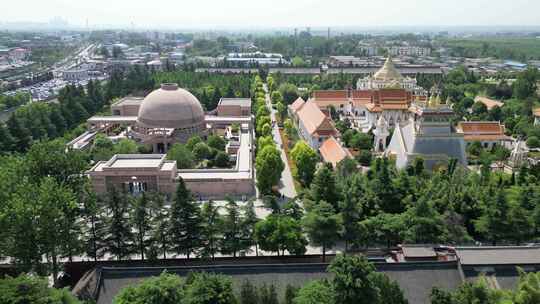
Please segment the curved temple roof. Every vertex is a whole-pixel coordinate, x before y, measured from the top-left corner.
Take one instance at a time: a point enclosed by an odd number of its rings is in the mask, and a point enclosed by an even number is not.
[[[374,79],[385,81],[396,80],[401,80],[403,77],[395,67],[393,62],[390,56],[388,56],[382,68],[374,74]]]

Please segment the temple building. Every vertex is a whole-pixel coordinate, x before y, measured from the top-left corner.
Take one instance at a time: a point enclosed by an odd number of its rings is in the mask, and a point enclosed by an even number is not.
[[[491,149],[498,145],[508,148],[512,148],[513,143],[513,139],[505,134],[505,126],[498,121],[463,121],[458,123],[456,130],[464,135],[464,139],[467,145],[469,145],[475,142],[480,142],[483,148],[487,149]]]
[[[177,84],[162,84],[160,89],[154,91],[145,97],[140,106],[136,122],[132,130],[132,135],[142,143],[152,145],[154,153],[166,153],[173,143],[184,143],[190,138],[194,136],[204,137],[206,134],[205,114],[201,105],[195,96],[186,90],[179,88]]]
[[[250,99],[225,100],[220,103],[226,106],[217,116],[206,114],[197,98],[186,90],[179,88],[177,84],[162,84],[160,88],[150,93],[144,98],[125,98],[112,105],[113,116],[95,116],[87,119],[88,130],[67,145],[73,149],[83,149],[91,147],[93,140],[97,134],[104,134],[114,141],[124,138],[132,139],[138,143],[150,146],[153,154],[117,154],[107,161],[98,161],[87,173],[96,192],[103,193],[113,188],[134,194],[149,191],[155,191],[171,195],[175,192],[177,182],[181,178],[196,197],[203,198],[248,197],[254,194],[253,151],[252,143],[254,138],[250,111],[251,103]],[[177,167],[176,161],[166,159],[166,153],[174,143],[184,143],[193,136],[199,136],[204,139],[209,134],[222,134],[227,140],[226,152],[233,167],[228,168],[182,169]]]
[[[322,143],[327,139],[331,137],[339,137],[338,132],[332,123],[330,118],[325,115],[315,103],[309,101],[304,103],[297,112],[294,119],[297,124],[299,136],[306,141],[313,149],[318,150]]]
[[[346,117],[352,122],[354,126],[364,132],[368,132],[373,129],[382,115],[391,128],[399,123],[408,121],[411,117],[411,113],[409,109],[414,102],[425,102],[427,98],[427,94],[426,90],[418,86],[415,79],[404,77],[397,71],[390,57],[389,57],[381,69],[373,75],[358,80],[356,90],[342,90],[314,91],[311,98],[308,100],[317,104],[322,109],[334,108],[337,112]]]
[[[396,158],[396,168],[401,169],[405,168],[410,164],[418,157],[423,158],[426,169],[431,170],[441,167],[447,166],[450,160],[455,159],[461,166],[466,166],[467,162],[465,150],[466,146],[463,133],[457,133],[452,124],[451,119],[454,114],[452,110],[448,104],[438,104],[439,98],[433,96],[430,101],[424,106],[414,106],[411,110],[414,116],[410,121],[404,124],[397,124],[386,152],[386,153]]]

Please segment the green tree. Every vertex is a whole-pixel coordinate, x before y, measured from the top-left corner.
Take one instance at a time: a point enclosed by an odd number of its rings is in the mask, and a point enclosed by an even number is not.
[[[279,88],[279,92],[280,92],[283,98],[283,100],[287,105],[292,103],[299,97],[297,88],[294,84],[288,83],[282,83]]]
[[[226,153],[222,151],[219,151],[216,155],[214,161],[215,166],[219,167],[220,168],[225,168],[229,166],[229,155]]]
[[[356,132],[352,137],[349,142],[350,147],[357,149],[364,150],[370,150],[373,144],[373,140],[371,136],[367,134],[359,132]]]
[[[374,277],[375,273],[375,267],[363,256],[349,256],[337,255],[328,268],[329,272],[334,275],[331,285],[334,292],[334,303],[350,304],[365,303],[379,303],[380,291],[377,287]]]
[[[221,252],[225,254],[233,254],[233,257],[236,257],[238,252],[245,249],[244,245],[242,241],[242,229],[241,225],[242,219],[240,214],[238,205],[232,199],[228,199],[226,207],[226,214],[223,219],[223,223],[222,227],[223,237],[221,247]]]
[[[131,228],[129,217],[130,203],[127,195],[119,193],[113,188],[107,195],[107,222],[106,224],[107,236],[105,240],[106,245],[105,247],[108,252],[119,260],[129,256],[133,252],[132,248],[133,244],[133,235]]]
[[[219,213],[219,206],[215,205],[214,201],[210,200],[203,204],[201,213],[202,225],[202,235],[201,237],[203,244],[200,254],[203,257],[210,257],[214,260],[215,255],[218,251],[218,242],[221,237],[222,233],[222,223],[223,219]]]
[[[171,240],[169,234],[168,235],[169,229],[169,210],[165,206],[165,199],[163,195],[158,193],[153,193],[151,203],[150,205],[152,217],[151,218],[151,228],[152,226],[151,237],[152,243],[151,252],[156,255],[151,258],[156,258],[161,253],[164,259],[167,258],[166,254],[170,251],[171,245]]]
[[[301,225],[296,221],[290,217],[281,215],[271,214],[266,218],[258,222],[255,226],[255,239],[262,250],[277,252],[279,254],[284,255],[286,250],[293,254],[304,254],[307,242],[302,232]]]
[[[490,202],[486,206],[484,213],[479,219],[475,221],[475,228],[488,240],[494,245],[499,241],[507,240],[508,233],[513,230],[510,226],[509,217],[509,206],[504,193],[502,190],[498,190],[493,198],[487,200]]]
[[[395,304],[408,304],[408,300],[405,297],[403,292],[400,288],[396,281],[391,280],[388,276],[382,273],[375,273],[371,276],[380,291],[380,295],[379,299],[377,303],[382,304],[390,303]]]
[[[148,251],[151,244],[151,237],[152,229],[151,224],[152,220],[150,210],[150,204],[148,200],[147,196],[144,192],[139,198],[135,199],[135,202],[133,210],[133,214],[131,217],[133,225],[135,229],[135,244],[137,248],[142,260],[146,259],[145,258],[145,253]]]
[[[306,142],[302,141],[298,141],[295,145],[290,154],[292,158],[296,165],[297,169],[296,173],[303,185],[309,187],[314,176],[315,172],[316,166],[319,160],[319,158],[316,151],[309,146]]]
[[[283,101],[283,97],[281,93],[278,91],[273,91],[271,94],[271,100],[272,104],[277,104]]]
[[[276,105],[276,107],[277,113],[280,119],[280,122],[283,122],[286,116],[287,112],[287,108],[282,102],[278,102]]]
[[[163,272],[160,276],[147,279],[144,280],[140,283],[123,288],[115,297],[112,302],[115,304],[146,304],[150,303],[173,304],[184,303],[185,299],[184,282],[179,276]]]
[[[191,151],[184,145],[175,142],[169,150],[167,154],[167,159],[172,160],[176,160],[178,169],[189,169],[194,167],[194,157]]]
[[[262,194],[266,194],[271,193],[273,186],[277,185],[281,177],[281,174],[285,166],[281,158],[281,154],[275,147],[271,146],[267,146],[258,152],[256,158],[257,182],[257,186]]]
[[[335,176],[330,167],[326,165],[318,169],[313,180],[311,184],[310,191],[312,197],[315,202],[322,201],[326,201],[336,208],[339,200],[339,195],[338,190],[336,185]]]
[[[37,226],[39,243],[38,241],[38,250],[50,259],[53,281],[57,282],[59,267],[59,259],[69,253],[66,249],[76,247],[82,247],[81,241],[78,237],[72,238],[72,230],[76,224],[72,223],[70,215],[77,208],[75,195],[68,189],[58,184],[51,176],[43,179],[39,186],[37,201]]]
[[[333,247],[338,239],[339,239],[342,228],[342,220],[340,216],[336,214],[332,206],[324,201],[319,201],[303,218],[302,223],[312,244],[322,247],[323,261],[324,263],[326,260],[326,250]]]
[[[323,280],[313,280],[308,283],[301,288],[296,296],[293,301],[294,304],[335,304],[334,299],[335,297],[331,283]]]
[[[206,143],[202,142],[200,142],[195,145],[193,149],[193,154],[197,160],[199,160],[208,159],[211,155],[211,151],[209,147]]]
[[[0,303],[12,304],[25,303],[44,303],[67,304],[76,304],[81,303],[66,289],[57,289],[49,287],[46,278],[42,278],[24,274],[14,278],[8,277],[0,279]]]
[[[215,149],[219,151],[223,151],[225,150],[226,142],[221,136],[214,135],[210,135],[207,140],[207,143],[209,147]]]
[[[237,301],[234,295],[231,279],[223,275],[211,274],[203,272],[198,273],[194,273],[190,275],[187,280],[187,287],[185,293],[185,299],[183,303],[190,304],[236,304]]]
[[[196,253],[199,249],[201,245],[201,235],[202,231],[201,222],[200,209],[193,200],[191,193],[186,187],[184,181],[180,177],[178,184],[174,201],[172,203],[170,211],[169,228],[169,235],[172,241],[171,247],[176,253],[186,255],[187,259],[189,259],[191,254]]]
[[[198,136],[193,136],[188,140],[186,144],[186,148],[191,151],[193,151],[194,147],[199,143],[203,142],[201,138]]]
[[[242,207],[244,215],[241,222],[242,240],[246,247],[248,248],[254,245],[257,257],[258,255],[258,246],[255,240],[255,227],[259,220],[255,211],[254,203],[251,199]]]
[[[118,143],[114,145],[114,153],[117,154],[137,154],[138,152],[138,147],[135,141],[128,139],[123,139],[118,142]]]

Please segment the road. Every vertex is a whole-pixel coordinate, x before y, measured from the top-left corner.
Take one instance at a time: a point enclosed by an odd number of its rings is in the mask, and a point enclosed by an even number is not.
[[[272,122],[272,133],[274,141],[277,145],[280,151],[282,160],[285,164],[285,168],[282,173],[279,185],[279,192],[287,199],[293,198],[297,196],[297,193],[294,186],[294,181],[292,175],[291,170],[289,166],[285,152],[283,149],[283,144],[280,136],[277,122],[276,117],[276,110],[272,108],[271,100],[268,91],[266,84],[264,86],[267,107],[269,108]]]

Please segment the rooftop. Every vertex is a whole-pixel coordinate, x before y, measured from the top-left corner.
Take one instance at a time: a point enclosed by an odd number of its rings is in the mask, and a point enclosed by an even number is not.
[[[345,148],[332,136],[323,142],[319,150],[324,161],[330,163],[335,167],[338,163],[347,157],[351,157],[350,152]]]
[[[327,118],[324,114],[314,102],[308,101],[304,105],[297,113],[299,119],[302,123],[306,129],[306,130],[310,135],[316,133],[319,128],[328,126],[330,123]]]
[[[218,105],[227,105],[236,106],[247,107],[251,106],[251,99],[249,98],[221,98]]]
[[[125,97],[115,102],[112,106],[116,106],[133,105],[140,105],[141,103],[144,99],[143,97]]]
[[[501,102],[496,100],[491,99],[487,97],[480,96],[476,96],[474,100],[476,102],[480,102],[484,104],[488,110],[490,110],[494,107],[496,106],[501,107],[505,104]]]
[[[497,121],[463,121],[458,123],[457,131],[464,134],[464,139],[467,141],[479,141],[502,140],[506,140],[511,138],[505,135],[505,126]]]
[[[462,265],[513,265],[536,264],[540,264],[540,247],[517,247],[510,246],[506,247],[459,247],[455,249]]]

